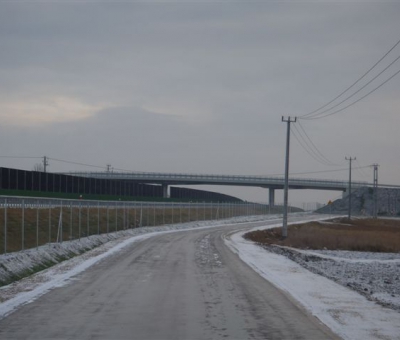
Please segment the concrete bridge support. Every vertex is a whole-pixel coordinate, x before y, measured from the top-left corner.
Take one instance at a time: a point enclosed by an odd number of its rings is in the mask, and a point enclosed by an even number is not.
[[[269,188],[269,205],[270,207],[274,207],[275,203],[275,189],[273,188]]]
[[[168,198],[168,184],[162,184],[163,192],[163,198]]]

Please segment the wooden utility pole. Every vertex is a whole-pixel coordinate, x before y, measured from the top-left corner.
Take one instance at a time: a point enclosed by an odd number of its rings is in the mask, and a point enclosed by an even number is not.
[[[44,156],[43,159],[43,169],[45,174],[47,170],[47,168],[48,164],[49,166],[48,160],[46,156]]]
[[[378,206],[377,202],[378,190],[378,168],[379,164],[375,164],[377,163],[373,164],[374,170],[373,181],[374,199],[374,207],[373,216],[375,220],[377,218]]]
[[[297,120],[296,116],[293,120],[289,115],[287,119],[286,120],[283,116],[282,118],[282,122],[286,122],[287,124],[286,150],[285,169],[284,193],[284,203],[283,220],[282,237],[285,238],[287,237],[287,225],[288,205],[288,191],[289,183],[288,185],[289,173],[289,161],[290,139],[290,124],[291,122],[295,123]]]
[[[351,195],[352,197],[351,188],[351,176],[352,164],[352,160],[356,160],[356,157],[352,158],[352,157],[347,158],[347,157],[344,158],[347,160],[349,160],[349,197],[348,195],[349,199],[348,215],[348,219],[351,219]]]

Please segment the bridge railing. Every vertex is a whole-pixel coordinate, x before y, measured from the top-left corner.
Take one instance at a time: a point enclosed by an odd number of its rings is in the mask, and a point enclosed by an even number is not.
[[[227,182],[231,183],[235,182],[240,183],[248,183],[262,185],[275,185],[280,186],[283,184],[284,180],[283,176],[261,176],[251,175],[247,176],[239,175],[224,175],[202,174],[169,173],[146,172],[71,172],[70,175],[85,177],[123,179],[157,181],[188,181]],[[304,178],[290,177],[288,185],[321,186],[325,185],[331,187],[338,187],[343,188],[347,187],[348,182],[346,181],[323,179],[308,179]],[[357,187],[371,185],[369,182],[353,181],[352,186]]]

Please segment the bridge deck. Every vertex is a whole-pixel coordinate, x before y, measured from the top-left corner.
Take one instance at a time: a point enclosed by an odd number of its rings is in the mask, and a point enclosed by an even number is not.
[[[127,180],[132,180],[144,183],[171,185],[218,185],[241,186],[246,186],[261,187],[273,189],[282,189],[284,186],[284,177],[262,176],[219,175],[201,174],[160,173],[152,172],[75,172],[68,174],[83,177],[88,177],[102,179]],[[348,181],[317,179],[289,178],[289,187],[292,189],[308,189],[329,190],[346,191],[348,187]],[[364,186],[372,186],[371,183],[354,181],[351,187],[356,188]]]

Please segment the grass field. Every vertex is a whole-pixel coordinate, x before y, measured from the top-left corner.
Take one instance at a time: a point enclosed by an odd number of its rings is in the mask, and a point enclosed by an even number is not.
[[[323,250],[321,249],[336,250],[365,251],[372,252],[400,252],[400,220],[378,219],[335,219],[328,222],[311,222],[302,224],[290,225],[288,228],[288,238],[282,239],[282,228],[276,228],[256,231],[245,234],[245,238],[258,243],[267,244],[273,244],[298,248],[303,249],[308,249]]]

